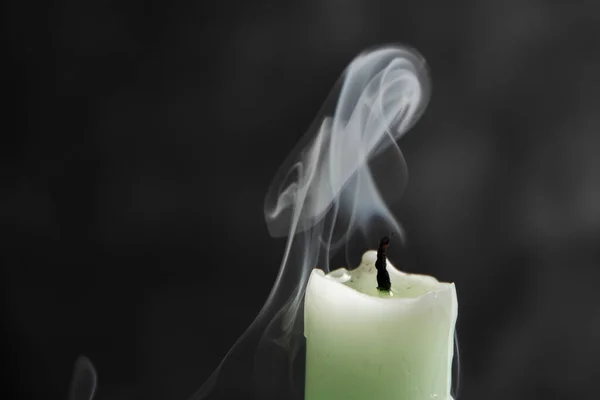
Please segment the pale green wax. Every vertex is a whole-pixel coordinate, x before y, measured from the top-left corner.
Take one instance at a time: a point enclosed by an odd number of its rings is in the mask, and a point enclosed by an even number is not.
[[[454,329],[458,310],[455,284],[439,282],[431,276],[407,274],[397,270],[388,262],[387,266],[392,285],[391,295],[379,292],[376,288],[376,251],[368,251],[363,257],[361,265],[353,271],[339,269],[327,275],[317,269],[312,271],[307,287],[305,301],[305,336],[307,340],[305,400],[450,400]]]

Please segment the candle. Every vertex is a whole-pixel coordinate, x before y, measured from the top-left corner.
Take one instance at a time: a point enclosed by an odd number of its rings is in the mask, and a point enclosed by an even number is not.
[[[413,400],[429,399],[450,400],[454,332],[458,309],[455,284],[441,282],[430,276],[404,273],[398,270],[386,260],[386,267],[391,283],[390,291],[377,289],[377,252],[369,251],[363,255],[361,265],[352,271],[342,268],[325,275],[321,269],[312,270],[306,290],[305,305],[306,369],[305,400],[368,400]]]

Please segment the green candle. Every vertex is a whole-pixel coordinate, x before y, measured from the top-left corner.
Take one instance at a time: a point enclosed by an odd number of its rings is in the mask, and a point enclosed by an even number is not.
[[[403,273],[387,262],[386,266],[391,280],[391,291],[380,291],[377,287],[376,251],[368,251],[363,256],[361,265],[354,270],[338,269],[326,275],[322,270],[314,269],[309,279],[305,300],[306,373],[305,400],[432,400],[450,400],[454,332],[458,309],[455,285],[438,281],[435,277]]]

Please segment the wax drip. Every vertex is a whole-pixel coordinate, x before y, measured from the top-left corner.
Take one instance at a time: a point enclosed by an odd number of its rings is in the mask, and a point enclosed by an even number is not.
[[[389,292],[391,288],[391,283],[390,279],[389,274],[386,267],[386,250],[389,245],[389,237],[383,237],[380,242],[379,247],[377,253],[377,259],[375,265],[377,271],[377,281],[378,285],[377,290]]]

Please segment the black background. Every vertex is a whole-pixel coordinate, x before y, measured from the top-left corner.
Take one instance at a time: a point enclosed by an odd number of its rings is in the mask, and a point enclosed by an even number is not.
[[[409,166],[410,180],[406,195],[393,209],[407,230],[412,263],[399,267],[457,282],[460,306],[458,327],[461,349],[461,400],[595,399],[600,371],[599,252],[600,226],[600,77],[600,11],[596,2],[527,0],[485,1],[440,1],[312,0],[301,2],[162,2],[126,1],[84,2],[73,0],[52,3],[13,1],[3,5],[3,33],[9,69],[3,73],[2,218],[5,238],[2,243],[3,351],[8,388],[19,398],[65,399],[74,361],[79,354],[90,356],[100,375],[99,399],[185,399],[202,383],[260,309],[274,281],[285,242],[269,238],[261,206],[271,177],[317,112],[340,73],[357,53],[374,45],[397,41],[416,47],[430,63],[433,82],[432,101],[420,123],[399,142]]]

